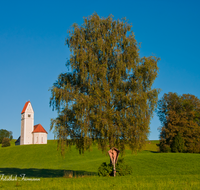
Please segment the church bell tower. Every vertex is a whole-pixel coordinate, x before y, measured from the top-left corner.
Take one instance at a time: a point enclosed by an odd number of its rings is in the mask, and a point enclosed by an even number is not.
[[[26,102],[23,109],[21,113],[21,132],[20,145],[29,144],[33,144],[33,139],[32,135],[34,124],[34,112],[31,104],[29,100],[28,102]]]

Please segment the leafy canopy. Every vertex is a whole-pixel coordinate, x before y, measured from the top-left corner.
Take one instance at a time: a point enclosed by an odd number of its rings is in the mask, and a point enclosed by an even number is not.
[[[10,146],[10,139],[6,137],[4,137],[2,141],[2,147],[6,147]]]
[[[84,23],[80,26],[74,24],[68,33],[69,35],[66,40],[66,44],[70,48],[71,54],[66,66],[71,66],[71,72],[61,73],[51,89],[50,107],[51,106],[58,111],[58,117],[51,120],[51,130],[54,129],[55,134],[62,149],[65,150],[65,145],[69,145],[67,138],[72,139],[81,153],[90,147],[93,140],[97,140],[100,149],[104,151],[114,146],[122,151],[125,149],[125,144],[129,145],[133,152],[142,148],[147,138],[149,131],[149,124],[157,101],[158,89],[152,89],[152,85],[157,75],[158,69],[157,64],[158,58],[153,56],[140,58],[139,53],[139,48],[130,24],[125,19],[119,20],[113,20],[112,15],[105,18],[100,18],[96,13],[84,19]]]
[[[179,138],[180,142],[181,149],[178,151],[183,151],[183,149],[187,152],[200,152],[200,138],[199,140],[200,132],[200,100],[196,96],[189,94],[184,94],[180,96],[175,93],[169,92],[168,94],[164,94],[162,98],[158,103],[158,115],[160,120],[162,124],[162,128],[160,130],[160,145],[163,146],[163,144],[168,145],[172,148],[172,152],[174,148],[174,143],[175,137]],[[184,144],[184,148],[183,147],[183,142]]]
[[[172,143],[172,150],[171,148],[172,152],[184,152],[185,147],[184,143],[184,139],[182,137],[179,132],[178,133],[175,137]]]
[[[7,129],[0,129],[0,144],[2,144],[3,138],[6,137],[10,139],[11,141],[13,139],[12,132],[10,131],[5,130]]]

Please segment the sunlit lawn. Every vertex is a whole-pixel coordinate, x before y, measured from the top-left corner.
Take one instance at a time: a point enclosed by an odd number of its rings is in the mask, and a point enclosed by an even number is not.
[[[118,177],[101,177],[97,176],[97,172],[99,165],[103,162],[109,162],[109,157],[98,150],[96,146],[93,146],[91,151],[85,152],[84,156],[79,154],[75,147],[65,153],[65,158],[62,158],[59,151],[57,151],[57,144],[52,140],[46,145],[33,145],[15,146],[13,142],[12,147],[0,148],[0,189],[125,189],[200,189],[200,154],[166,153],[158,153],[156,144],[159,141],[154,141],[148,142],[143,152],[132,154],[130,150],[126,150],[125,159],[126,163],[132,166],[133,170],[133,174],[128,176]],[[4,181],[5,177],[14,179],[17,174],[17,181]],[[40,181],[23,181],[27,179],[30,180],[35,179]],[[20,177],[20,174],[25,174],[25,178]]]

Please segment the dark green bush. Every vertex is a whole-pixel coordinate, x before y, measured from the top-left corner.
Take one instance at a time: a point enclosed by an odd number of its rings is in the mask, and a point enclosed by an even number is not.
[[[123,176],[128,175],[132,173],[132,167],[128,165],[127,166],[124,162],[124,159],[119,159],[116,166],[116,176]]]
[[[2,147],[6,147],[10,146],[10,139],[6,137],[4,137],[2,141]]]
[[[173,152],[184,152],[185,149],[184,140],[180,133],[178,131],[178,133],[175,137],[171,146],[172,153]]]
[[[4,137],[6,137],[10,139],[11,141],[13,139],[12,132],[10,131],[5,130],[7,129],[0,129],[0,144],[2,144],[2,141]]]
[[[164,143],[163,141],[160,141],[160,143],[156,145],[159,147],[159,151],[161,152],[165,152],[166,153],[171,152],[171,149],[169,145]]]
[[[124,163],[124,159],[119,159],[116,165],[116,176],[122,176],[127,175],[132,173],[132,167],[127,165]],[[98,175],[101,176],[113,176],[113,165],[109,163],[110,164],[106,164],[106,162],[103,162],[98,169]]]
[[[200,153],[200,142],[189,142],[191,143],[187,143],[187,148],[185,148],[186,150],[186,152],[191,153]]]
[[[113,168],[112,164],[106,164],[106,162],[103,162],[98,169],[98,175],[101,176],[110,176],[112,174]]]

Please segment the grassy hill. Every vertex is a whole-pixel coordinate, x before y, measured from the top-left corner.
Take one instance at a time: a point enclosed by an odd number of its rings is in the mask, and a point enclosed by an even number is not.
[[[157,141],[152,141],[148,143],[143,151],[137,154],[131,154],[130,150],[126,150],[125,159],[126,163],[132,166],[133,170],[133,174],[128,176],[120,177],[97,177],[97,169],[102,162],[109,162],[109,157],[98,150],[96,146],[93,146],[91,152],[87,151],[84,155],[79,155],[78,151],[73,147],[67,151],[64,158],[62,158],[60,153],[57,149],[57,143],[51,139],[47,145],[33,145],[15,146],[13,142],[11,147],[0,148],[0,189],[109,189],[107,188],[114,189],[198,189],[200,186],[200,154],[166,153],[158,153],[156,145]],[[12,178],[17,175],[17,181],[6,180],[4,179]],[[41,181],[25,181],[25,179],[38,179]],[[25,174],[26,178],[22,179],[19,174]]]

